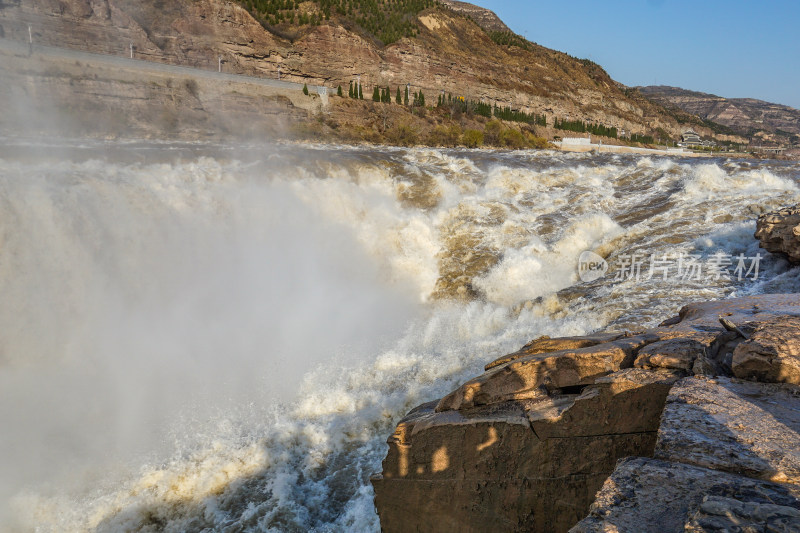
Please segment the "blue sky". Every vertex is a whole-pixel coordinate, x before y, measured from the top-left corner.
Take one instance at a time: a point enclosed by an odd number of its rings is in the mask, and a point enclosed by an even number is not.
[[[472,0],[475,4],[491,9],[514,31],[541,45],[595,61],[605,68],[613,78],[627,85],[671,85],[733,98],[751,97],[800,108],[800,0],[735,1],[703,0],[635,0],[625,1],[573,0],[564,2],[552,0]]]

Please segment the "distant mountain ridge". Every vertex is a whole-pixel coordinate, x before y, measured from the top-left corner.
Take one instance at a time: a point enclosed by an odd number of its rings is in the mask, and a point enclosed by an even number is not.
[[[653,101],[666,106],[674,106],[688,113],[697,115],[702,118],[728,127],[755,142],[770,143],[786,146],[800,144],[800,110],[788,106],[750,98],[736,98],[730,99],[711,94],[667,86],[647,86],[638,88],[641,93]]]

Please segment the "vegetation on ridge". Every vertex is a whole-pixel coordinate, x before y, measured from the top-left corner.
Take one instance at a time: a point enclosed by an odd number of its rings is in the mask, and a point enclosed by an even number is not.
[[[436,0],[308,0],[303,2],[296,0],[236,0],[244,7],[268,30],[281,35],[285,29],[317,25],[338,16],[353,23],[362,31],[385,45],[390,44],[404,37],[415,37],[418,31],[415,19],[417,14],[424,10],[437,4]]]
[[[530,50],[532,44],[524,38],[510,31],[490,31],[488,33],[491,39],[498,45],[510,47],[514,46],[526,50]]]

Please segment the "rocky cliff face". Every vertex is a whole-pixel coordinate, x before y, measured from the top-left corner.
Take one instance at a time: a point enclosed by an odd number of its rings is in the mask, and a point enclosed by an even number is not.
[[[120,0],[20,0],[0,3],[0,26],[6,38],[27,42],[30,24],[35,42],[127,56],[132,43],[135,57],[216,70],[219,55],[223,58],[224,71],[277,77],[279,68],[284,79],[345,87],[359,75],[365,87],[411,85],[413,90],[423,89],[430,99],[442,91],[554,117],[589,120],[643,134],[661,128],[676,136],[682,131],[677,122],[658,105],[625,93],[599,66],[532,44],[530,50],[496,45],[477,23],[463,15],[467,13],[485,27],[502,29],[503,25],[486,12],[456,3],[451,10],[443,5],[424,12],[417,18],[418,35],[384,47],[348,29],[344,21],[333,20],[303,30],[292,43],[267,31],[238,4],[227,0],[178,0],[171,2]]]
[[[390,438],[382,473],[372,478],[383,531],[566,531],[575,526],[574,531],[706,531],[704,524],[746,524],[764,519],[773,524],[800,524],[799,446],[800,442],[800,374],[796,356],[800,341],[800,298],[795,295],[770,295],[689,305],[659,327],[636,334],[603,334],[584,337],[534,340],[519,351],[488,364],[485,372],[442,399],[413,409]]]

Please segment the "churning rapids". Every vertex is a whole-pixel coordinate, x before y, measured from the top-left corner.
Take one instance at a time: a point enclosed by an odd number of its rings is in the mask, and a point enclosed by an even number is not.
[[[378,531],[369,476],[379,471],[387,437],[400,417],[415,405],[435,399],[481,371],[482,365],[540,335],[574,335],[601,329],[632,330],[657,323],[691,300],[798,290],[797,272],[780,259],[765,256],[757,279],[688,279],[678,276],[615,280],[615,260],[631,254],[757,255],[753,221],[759,212],[798,201],[800,164],[719,159],[672,159],[611,155],[274,145],[253,148],[145,143],[34,146],[7,143],[0,150],[0,527],[4,531]],[[606,257],[612,268],[605,277],[583,284],[577,274],[578,256],[587,249]]]

